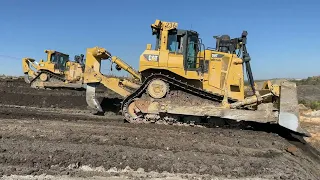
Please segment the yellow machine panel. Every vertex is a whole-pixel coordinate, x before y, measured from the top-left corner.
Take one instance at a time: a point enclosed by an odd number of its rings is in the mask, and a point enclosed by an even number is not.
[[[151,50],[151,45],[147,45],[147,48],[140,57],[139,71],[141,72],[153,70],[154,71],[168,71],[183,78],[190,83],[196,85],[200,88],[213,93],[223,94],[228,93],[228,96],[234,99],[243,100],[244,98],[244,83],[243,85],[244,78],[242,60],[234,54],[219,52],[211,50],[196,51],[198,41],[196,32],[190,32],[190,38],[185,38],[189,31],[183,31],[178,35],[169,32],[171,29],[163,30],[158,23],[157,26],[152,24],[153,31],[154,33],[161,30],[161,35],[157,35],[162,43],[161,47],[156,46],[154,50]],[[184,45],[183,40],[192,44],[187,48],[189,54],[191,51],[191,56],[188,57],[189,64],[186,64],[184,51],[183,46]],[[207,67],[205,71],[201,70],[200,63]],[[176,25],[169,27],[177,27],[177,23]],[[165,36],[169,36],[167,41]],[[198,80],[197,84],[196,82],[191,80]],[[163,23],[165,25],[170,23]]]

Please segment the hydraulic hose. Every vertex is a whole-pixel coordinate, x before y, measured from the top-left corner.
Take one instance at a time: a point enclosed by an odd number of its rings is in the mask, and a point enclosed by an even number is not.
[[[250,56],[248,52],[247,51],[246,46],[244,43],[242,48],[243,52],[243,60],[245,63],[246,69],[248,80],[254,94],[256,93],[255,87],[254,84],[254,80],[251,67],[250,64],[251,57]]]

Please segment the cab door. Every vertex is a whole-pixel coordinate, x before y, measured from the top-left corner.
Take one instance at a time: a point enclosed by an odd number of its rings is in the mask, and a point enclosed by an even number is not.
[[[66,64],[68,60],[68,57],[62,54],[58,53],[56,53],[55,57],[56,61],[55,59],[55,65],[56,69],[57,69],[62,72],[64,72],[66,69]]]
[[[184,41],[185,33],[180,31],[181,30],[177,30],[170,32],[168,36],[168,42],[167,46],[168,52],[168,57],[167,66],[168,68],[183,69],[184,61],[184,57],[183,53],[184,49]]]

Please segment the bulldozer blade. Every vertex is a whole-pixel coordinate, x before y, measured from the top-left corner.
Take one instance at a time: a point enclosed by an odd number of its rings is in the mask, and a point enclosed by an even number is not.
[[[99,102],[96,97],[96,93],[95,93],[97,85],[99,84],[95,83],[88,83],[86,86],[86,101],[88,105],[91,109],[93,109],[99,112],[103,112],[103,110]]]
[[[296,84],[291,82],[286,81],[281,83],[280,88],[280,107],[278,124],[281,126],[304,136],[310,137],[311,135],[305,130],[300,127],[299,105],[298,102],[297,91]]]

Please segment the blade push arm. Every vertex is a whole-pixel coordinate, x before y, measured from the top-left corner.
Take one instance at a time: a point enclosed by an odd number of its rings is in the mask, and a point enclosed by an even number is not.
[[[117,65],[119,69],[117,70],[121,70],[122,69],[126,71],[132,75],[136,78],[140,80],[141,80],[141,75],[129,65],[127,64],[118,57],[114,56],[112,56],[111,61],[116,64],[117,64]]]
[[[34,59],[30,58],[23,58],[22,61],[23,71],[25,74],[31,71],[35,72],[30,68],[30,65],[36,69],[37,69],[38,66],[34,63],[35,61]]]
[[[112,77],[107,77],[103,75],[100,71],[101,67],[101,60],[110,59],[111,55],[106,49],[98,47],[93,47],[95,48],[87,48],[86,63],[84,75],[84,82],[85,84],[94,83],[100,83],[102,84],[109,89],[115,92],[124,97],[125,97],[131,93],[120,86],[123,85],[123,84],[121,79]]]
[[[32,68],[31,70],[31,66],[35,69],[39,68],[38,67],[38,66],[39,65],[35,64],[35,60],[31,58],[23,58],[22,60],[22,64],[23,72],[25,75],[25,81],[28,83],[30,83],[30,79],[28,78],[32,77],[33,78],[37,76],[36,70],[35,72]]]
[[[113,77],[109,77],[105,76],[100,72],[101,66],[101,60],[111,59],[115,64],[122,68],[136,77],[140,79],[140,75],[132,68],[121,60],[116,57],[111,58],[111,55],[106,49],[98,47],[97,47],[87,49],[86,58],[84,77],[84,82],[87,86],[86,96],[86,100],[89,107],[98,111],[103,112],[103,110],[95,95],[96,88],[99,83],[103,84],[107,88],[113,91],[123,97],[125,97],[131,94],[131,92],[124,88],[124,86],[129,87],[135,89],[139,87],[138,85],[129,81]]]

